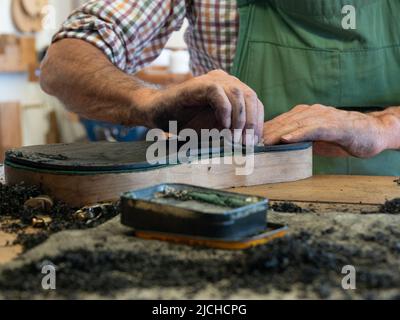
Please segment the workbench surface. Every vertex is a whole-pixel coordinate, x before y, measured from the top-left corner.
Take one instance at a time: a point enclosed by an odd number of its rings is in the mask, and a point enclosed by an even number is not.
[[[276,201],[293,201],[310,211],[301,214],[269,212],[270,221],[289,225],[289,237],[276,243],[240,252],[211,250],[137,239],[131,236],[131,230],[120,225],[118,217],[95,229],[80,231],[66,231],[53,235],[49,240],[11,262],[20,252],[21,248],[9,245],[14,236],[0,231],[0,269],[9,277],[19,272],[25,273],[27,278],[24,290],[2,291],[2,281],[0,276],[0,296],[11,297],[58,297],[99,298],[103,297],[132,298],[281,298],[400,298],[400,215],[378,213],[380,203],[400,195],[400,187],[394,177],[317,176],[310,179],[296,182],[236,189],[232,191],[264,196]],[[29,287],[37,275],[30,275],[28,271],[45,259],[49,259],[57,265],[61,265],[58,291],[47,293]],[[359,290],[348,291],[341,289],[341,267],[354,264],[360,275]]]

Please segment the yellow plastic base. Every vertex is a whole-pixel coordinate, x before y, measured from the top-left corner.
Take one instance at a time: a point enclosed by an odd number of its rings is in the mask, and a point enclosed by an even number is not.
[[[171,234],[148,231],[136,231],[134,236],[148,240],[156,240],[188,245],[193,246],[199,246],[217,249],[230,250],[241,250],[265,244],[275,239],[285,236],[287,232],[287,227],[279,227],[281,228],[270,229],[263,233],[253,237],[236,241],[232,241],[198,237],[193,237],[185,235]]]

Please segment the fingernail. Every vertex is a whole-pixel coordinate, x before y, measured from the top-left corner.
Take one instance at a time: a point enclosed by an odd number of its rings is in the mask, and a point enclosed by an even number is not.
[[[260,140],[260,139],[256,134],[255,138],[255,142],[254,140],[255,145],[258,145]]]
[[[236,144],[240,143],[240,141],[242,137],[242,131],[237,129],[235,129],[234,132],[234,143]]]
[[[293,136],[289,134],[290,135],[285,135],[281,138],[288,141],[292,139],[293,137]]]
[[[245,138],[246,145],[250,146],[254,146],[254,140],[255,142],[254,135],[252,134],[247,134],[246,133]]]

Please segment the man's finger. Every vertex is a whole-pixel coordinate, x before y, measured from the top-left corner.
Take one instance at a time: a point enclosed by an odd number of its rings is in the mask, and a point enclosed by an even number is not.
[[[276,144],[280,142],[282,137],[290,133],[298,130],[303,127],[308,126],[306,124],[296,120],[297,121],[292,121],[288,123],[284,124],[279,127],[272,128],[268,126],[268,122],[266,125],[264,129],[264,134],[265,144],[270,145]]]
[[[324,115],[310,108],[302,108],[295,112],[288,112],[284,120],[277,121],[275,118],[267,123],[264,128],[264,136],[269,144],[275,144],[281,140],[280,138],[285,135],[291,132],[299,129],[305,127],[319,127],[326,124]]]
[[[319,126],[306,126],[299,129],[286,134],[281,137],[281,140],[286,143],[292,143],[308,141],[316,141],[335,142],[336,140],[337,133],[333,131],[323,127]]]
[[[246,122],[246,105],[244,95],[241,89],[237,87],[232,88],[227,88],[226,93],[232,106],[232,117],[231,128],[234,134],[234,143],[239,143],[242,137],[243,132]]]
[[[256,94],[252,91],[247,91],[244,96],[245,97],[246,111],[246,120],[244,134],[244,140],[245,144],[254,145],[255,143],[255,139],[258,122],[258,99]]]
[[[275,117],[273,120],[275,120],[279,122],[284,122],[286,119],[287,118],[294,115],[298,113],[302,113],[306,111],[308,111],[310,106],[306,105],[297,105],[287,112],[281,114]]]
[[[213,109],[214,109],[216,118],[219,121],[223,128],[229,129],[232,125],[232,106],[230,101],[224,90],[221,86],[214,85],[210,86],[206,93],[206,98]]]
[[[257,143],[263,142],[262,141],[263,137],[264,123],[264,119],[265,115],[264,106],[262,102],[258,99],[257,108],[258,111],[257,120],[256,135],[258,139]]]
[[[282,135],[288,131],[292,130],[295,128],[300,127],[306,125],[310,125],[313,123],[318,124],[320,120],[317,113],[308,108],[299,109],[290,111],[275,118],[271,120],[265,128],[267,130],[267,134],[269,135],[273,134],[277,135],[281,134]]]

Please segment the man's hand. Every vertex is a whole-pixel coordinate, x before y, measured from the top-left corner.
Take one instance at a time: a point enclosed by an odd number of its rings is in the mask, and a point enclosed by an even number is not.
[[[169,121],[177,120],[178,128],[209,129],[239,129],[233,141],[238,142],[242,136],[246,137],[246,130],[253,129],[256,137],[255,141],[244,141],[250,144],[257,143],[262,137],[264,114],[264,107],[257,97],[256,93],[236,78],[222,71],[217,70],[190,80],[182,84],[161,89],[145,83],[134,76],[127,74],[120,70],[111,63],[101,50],[84,41],[76,39],[64,39],[51,46],[41,68],[41,85],[44,91],[59,98],[66,106],[70,110],[86,118],[131,126],[145,126],[151,128],[156,128],[168,129]]]
[[[394,141],[393,136],[398,136],[400,127],[398,117],[389,112],[365,114],[357,112],[352,112],[340,110],[334,108],[321,105],[300,105],[288,112],[283,114],[272,120],[265,123],[264,128],[264,143],[269,145],[276,144],[280,142],[287,143],[292,143],[306,141],[317,141],[316,150],[318,154],[330,156],[336,155],[344,155],[348,154],[356,157],[365,158],[372,157],[387,149],[397,147],[398,142]]]
[[[238,143],[243,134],[245,138],[246,130],[253,129],[255,134],[256,141],[246,141],[251,144],[256,143],[261,140],[263,132],[264,112],[264,107],[254,91],[236,78],[220,70],[216,70],[204,75],[187,81],[179,85],[171,86],[165,89],[154,91],[146,106],[145,104],[142,110],[149,115],[149,121],[152,127],[156,127],[167,129],[169,120],[177,120],[179,129],[186,128],[192,128],[197,130],[214,128],[238,130],[233,140]]]

